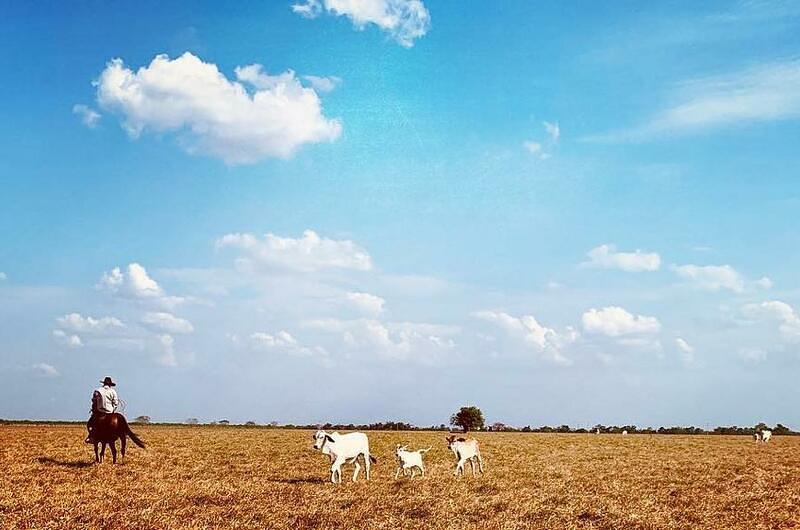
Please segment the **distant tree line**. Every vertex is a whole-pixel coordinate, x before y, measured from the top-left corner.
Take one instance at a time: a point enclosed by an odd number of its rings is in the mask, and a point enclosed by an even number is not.
[[[621,434],[624,430],[629,434],[698,435],[752,435],[757,431],[769,429],[776,435],[799,435],[799,433],[779,423],[772,427],[762,422],[752,427],[728,426],[719,426],[709,430],[694,426],[652,427],[639,428],[635,425],[609,425],[597,424],[590,428],[574,428],[567,425],[533,427],[529,425],[521,427],[508,425],[497,421],[486,426],[483,414],[477,406],[463,407],[450,417],[450,425],[443,424],[427,426],[417,426],[407,422],[397,421],[388,421],[365,424],[348,423],[302,424],[281,424],[275,421],[265,424],[248,421],[243,424],[235,424],[226,419],[208,422],[204,425],[217,426],[271,428],[340,431],[448,431],[452,428],[458,428],[465,432],[476,431],[537,433],[579,433]],[[142,424],[199,426],[203,424],[196,418],[189,418],[180,423],[153,422],[150,416],[143,415],[135,418],[133,422]],[[84,424],[81,421],[4,420],[0,418],[0,425],[15,424]]]

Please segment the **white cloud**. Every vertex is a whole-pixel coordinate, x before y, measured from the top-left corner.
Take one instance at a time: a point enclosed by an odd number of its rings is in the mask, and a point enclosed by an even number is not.
[[[68,334],[62,330],[58,329],[51,331],[55,341],[59,344],[71,348],[78,348],[83,346],[83,342],[79,336],[74,334]]]
[[[161,286],[153,279],[149,275],[144,267],[137,263],[130,263],[124,272],[118,267],[104,273],[96,286],[97,289],[106,291],[117,297],[137,300],[150,301],[166,307],[173,307],[187,301],[183,297],[167,296]]]
[[[695,349],[687,341],[679,337],[675,339],[675,343],[681,355],[683,361],[688,364],[692,363],[694,360],[694,355]]]
[[[170,313],[162,312],[146,312],[141,319],[141,323],[150,328],[159,331],[174,334],[185,334],[192,333],[194,329],[193,325],[187,320],[175,316]]]
[[[130,263],[125,274],[118,266],[110,271],[104,273],[98,284],[98,288],[104,289],[114,294],[119,294],[127,297],[136,298],[158,298],[164,296],[164,292],[157,282],[150,277],[144,267],[137,263]]]
[[[745,282],[741,274],[729,265],[725,265],[717,266],[713,265],[703,266],[689,264],[680,266],[673,266],[673,269],[678,276],[682,278],[690,281],[700,288],[713,291],[724,289],[739,293],[744,292]]]
[[[543,121],[542,123],[545,130],[551,141],[551,142],[556,143],[560,140],[560,127],[558,123],[554,123]]]
[[[413,360],[425,363],[433,362],[443,353],[450,351],[456,346],[451,336],[459,332],[458,328],[433,324],[404,322],[384,323],[374,319],[365,319],[345,320],[330,318],[309,321],[305,323],[307,327],[339,335],[346,347],[395,360]]]
[[[84,104],[77,104],[72,107],[72,112],[80,117],[83,124],[90,129],[94,129],[97,125],[102,117],[100,113]]]
[[[543,121],[542,125],[546,136],[546,140],[527,140],[523,142],[523,146],[530,154],[534,155],[540,159],[545,160],[551,157],[560,139],[560,127],[558,123],[554,123]]]
[[[430,15],[421,0],[305,0],[305,2],[292,5],[293,11],[307,18],[317,18],[324,10],[333,15],[348,17],[356,28],[361,30],[368,24],[375,24],[401,45],[408,48],[413,46],[414,40],[425,35],[430,27]]]
[[[543,359],[557,364],[568,365],[572,364],[572,360],[564,356],[562,349],[577,340],[578,334],[574,329],[568,328],[563,332],[559,332],[554,329],[543,326],[532,315],[524,315],[520,317],[516,317],[503,312],[491,311],[481,311],[473,313],[474,317],[494,324],[513,336],[522,340],[527,344],[533,346]]]
[[[534,141],[526,141],[522,144],[530,153],[538,156],[542,154],[543,148],[542,144],[538,142]]]
[[[118,319],[110,316],[95,318],[88,316],[85,317],[78,313],[71,313],[56,319],[57,323],[62,329],[78,333],[89,333],[102,334],[121,329],[125,327],[123,323]]]
[[[759,288],[767,290],[772,288],[774,284],[773,285],[773,281],[769,278],[765,276],[754,282],[755,286]]]
[[[4,281],[8,279],[8,278],[7,274],[1,271],[0,272],[0,281]]]
[[[592,308],[582,315],[582,322],[584,330],[590,333],[602,334],[611,337],[615,337],[632,334],[648,334],[660,332],[661,326],[657,318],[651,316],[633,315],[621,307],[611,306],[598,309]]]
[[[791,340],[800,340],[800,317],[795,309],[787,303],[780,301],[774,300],[772,301],[766,301],[759,304],[748,304],[743,307],[743,313],[747,316],[753,318],[761,318],[775,320],[779,322],[779,331],[784,338]]]
[[[311,87],[318,92],[326,93],[332,91],[341,84],[342,80],[341,78],[334,76],[322,76],[304,75],[303,79],[310,83]]]
[[[633,252],[617,252],[614,245],[607,244],[603,244],[589,251],[586,255],[591,259],[583,264],[585,266],[610,269],[618,269],[629,272],[656,271],[660,268],[661,260],[659,254],[644,252],[638,249]]]
[[[363,292],[349,292],[345,294],[346,300],[361,311],[370,314],[377,315],[383,311],[385,300],[378,296]]]
[[[758,348],[743,348],[738,351],[740,358],[748,362],[755,363],[760,363],[766,361],[767,357],[767,353],[765,350]]]
[[[733,73],[685,81],[677,86],[673,92],[675,102],[657,114],[646,123],[628,130],[616,131],[587,138],[596,141],[644,141],[663,134],[697,132],[739,123],[764,122],[799,118],[800,114],[800,59],[792,59],[750,67]]]
[[[294,356],[305,357],[318,356],[325,357],[329,356],[327,350],[319,346],[308,347],[301,344],[287,331],[283,330],[273,335],[265,332],[257,332],[250,335],[250,341],[254,348],[263,351],[275,351]]]
[[[174,367],[178,366],[177,358],[176,358],[174,346],[174,338],[170,335],[164,334],[157,337],[161,350],[161,355],[156,358],[157,363],[163,366],[170,367]]]
[[[340,121],[327,119],[323,114],[320,99],[313,88],[303,87],[292,70],[273,76],[264,73],[260,64],[236,68],[237,81],[228,80],[213,63],[207,63],[188,52],[173,60],[165,55],[157,55],[149,65],[135,72],[125,66],[120,58],[111,60],[96,82],[98,103],[102,108],[120,114],[124,128],[133,139],[146,132],[160,133],[171,132],[178,135],[179,143],[190,153],[206,154],[220,158],[229,164],[251,164],[270,157],[288,158],[304,144],[333,141],[341,134]]]
[[[368,253],[350,240],[335,240],[321,237],[312,230],[306,230],[301,238],[282,237],[269,233],[261,239],[251,234],[228,234],[217,240],[216,248],[233,247],[244,251],[254,263],[305,272],[311,272],[323,269],[334,268],[364,271],[372,269],[372,262]]]
[[[39,376],[48,378],[52,378],[60,376],[60,374],[57,369],[53,366],[49,364],[41,362],[32,365],[31,367]]]

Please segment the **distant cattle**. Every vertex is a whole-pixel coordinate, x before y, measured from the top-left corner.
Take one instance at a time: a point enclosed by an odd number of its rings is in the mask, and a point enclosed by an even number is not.
[[[765,443],[769,441],[772,435],[772,431],[768,429],[763,429],[760,431],[756,431],[754,434],[754,439],[756,443],[761,442]]]
[[[446,438],[449,448],[458,459],[456,469],[454,474],[457,476],[463,473],[464,464],[469,461],[471,466],[473,478],[475,475],[475,460],[477,460],[479,465],[479,469],[482,475],[484,473],[484,469],[478,441],[474,439],[457,438],[453,435]]]
[[[370,479],[370,464],[378,461],[370,455],[368,439],[365,433],[350,433],[342,435],[337,432],[329,433],[319,429],[313,436],[314,442],[314,448],[329,456],[332,462],[331,467],[331,482],[341,482],[341,466],[346,462],[355,464],[355,469],[352,480],[356,481],[361,467],[358,458],[363,457],[364,461],[366,481]]]
[[[398,464],[398,468],[395,475],[395,479],[397,479],[402,470],[404,476],[407,470],[411,469],[411,478],[414,479],[415,467],[420,470],[422,477],[425,477],[425,470],[422,458],[423,454],[429,451],[431,447],[414,451],[408,451],[407,446],[401,446],[399,443],[396,447],[395,453]]]
[[[628,435],[628,431],[627,430],[623,430],[621,434],[625,436]]]

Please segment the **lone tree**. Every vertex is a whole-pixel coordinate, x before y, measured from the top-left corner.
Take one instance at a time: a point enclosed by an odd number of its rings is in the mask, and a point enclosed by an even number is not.
[[[461,428],[465,432],[482,429],[484,425],[484,417],[482,412],[477,406],[470,406],[468,407],[461,407],[459,411],[451,416],[450,420],[450,424]]]
[[[133,423],[142,424],[149,424],[151,421],[151,417],[146,415],[142,415],[137,417],[133,420]]]

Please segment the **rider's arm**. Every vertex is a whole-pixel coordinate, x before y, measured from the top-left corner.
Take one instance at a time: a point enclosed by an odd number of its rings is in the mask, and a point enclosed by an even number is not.
[[[112,390],[111,400],[114,410],[115,411],[116,411],[118,407],[119,403],[118,397],[116,391]]]

